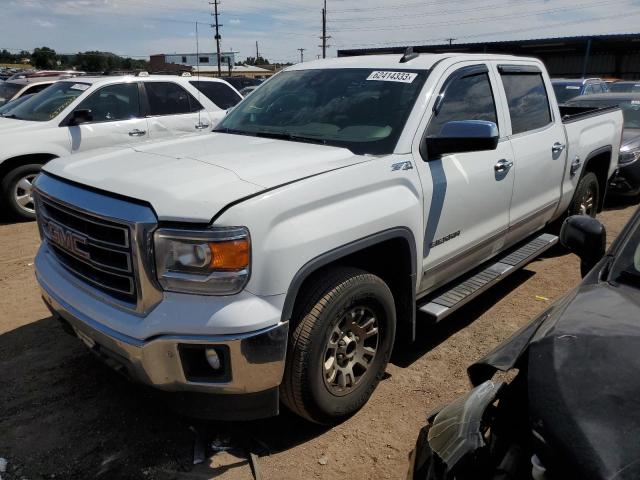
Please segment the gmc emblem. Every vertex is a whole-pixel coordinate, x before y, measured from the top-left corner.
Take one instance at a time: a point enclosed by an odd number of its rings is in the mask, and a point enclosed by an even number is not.
[[[81,246],[86,246],[88,243],[87,238],[72,231],[66,229],[62,226],[49,220],[44,219],[43,224],[43,229],[47,237],[47,239],[60,248],[76,256],[86,260],[90,260],[90,254],[86,251],[78,247]]]

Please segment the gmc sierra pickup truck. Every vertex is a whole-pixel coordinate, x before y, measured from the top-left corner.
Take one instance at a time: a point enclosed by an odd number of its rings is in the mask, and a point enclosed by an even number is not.
[[[301,416],[318,423],[337,423],[362,408],[383,376],[396,337],[414,338],[417,309],[440,320],[553,245],[558,237],[541,231],[568,212],[594,216],[602,206],[608,180],[616,170],[623,118],[619,109],[559,109],[544,64],[534,59],[492,55],[418,55],[408,50],[405,54],[332,59],[298,64],[273,77],[231,111],[209,135],[93,152],[49,161],[36,181],[36,208],[42,242],[35,265],[44,300],[62,324],[109,364],[137,380],[172,393],[203,416],[246,420],[278,414],[280,401]]]

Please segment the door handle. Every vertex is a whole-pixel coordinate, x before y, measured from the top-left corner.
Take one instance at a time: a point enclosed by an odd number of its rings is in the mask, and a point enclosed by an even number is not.
[[[195,129],[201,130],[204,129],[208,128],[210,125],[207,123],[199,123],[195,125]]]
[[[566,147],[566,145],[558,142],[557,142],[553,144],[552,148],[552,152],[555,154],[561,153]]]
[[[510,169],[513,165],[513,161],[505,160],[507,159],[502,159],[495,164],[494,169],[496,173],[501,173],[505,172]]]
[[[134,137],[140,137],[146,135],[147,132],[144,130],[135,129],[129,132],[129,136]]]

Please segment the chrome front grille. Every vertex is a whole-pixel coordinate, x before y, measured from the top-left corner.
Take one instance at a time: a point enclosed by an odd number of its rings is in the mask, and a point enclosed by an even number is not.
[[[128,225],[107,220],[59,203],[47,197],[37,195],[38,220],[42,235],[60,264],[72,274],[93,287],[135,308],[138,298],[135,263],[133,258],[132,231]]]

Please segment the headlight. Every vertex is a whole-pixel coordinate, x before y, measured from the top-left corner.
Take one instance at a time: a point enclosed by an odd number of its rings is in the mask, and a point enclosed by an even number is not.
[[[244,287],[249,277],[250,267],[250,239],[248,230],[243,227],[226,227],[200,231],[169,229],[161,229],[155,232],[154,237],[155,255],[158,280],[166,291],[211,295],[228,295],[240,292]]]
[[[632,150],[630,151],[621,151],[619,155],[619,164],[627,164],[635,161],[639,159],[640,157],[640,150]]]

